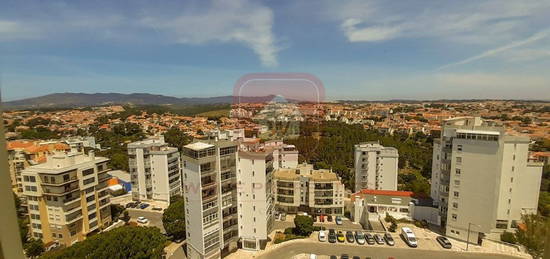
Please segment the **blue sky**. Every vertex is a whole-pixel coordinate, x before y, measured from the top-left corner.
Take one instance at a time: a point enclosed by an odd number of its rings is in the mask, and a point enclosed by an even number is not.
[[[0,12],[0,71],[3,100],[10,100],[59,92],[144,92],[182,97],[187,96],[218,96],[231,94],[234,82],[244,74],[258,72],[304,72],[314,74],[323,81],[328,99],[354,99],[377,100],[402,98],[408,99],[473,98],[550,99],[550,0],[528,1],[505,0],[473,1],[378,1],[280,0],[258,1],[241,0],[213,1],[16,1],[4,0]]]

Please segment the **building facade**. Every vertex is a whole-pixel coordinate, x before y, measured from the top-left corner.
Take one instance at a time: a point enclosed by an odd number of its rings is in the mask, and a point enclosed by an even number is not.
[[[363,189],[384,190],[397,190],[398,160],[398,152],[396,148],[390,147],[385,147],[376,142],[368,142],[355,145],[354,152],[355,178],[355,191],[357,192]]]
[[[274,172],[275,206],[278,211],[282,211],[290,213],[305,212],[315,215],[342,215],[344,211],[344,201],[345,189],[339,177],[330,170],[324,169],[314,170],[312,165],[308,164],[301,164],[294,168],[280,168]]]
[[[499,234],[505,231],[514,231],[523,214],[531,214],[536,213],[538,204],[539,190],[542,172],[542,163],[529,162],[528,157],[530,138],[521,136],[514,136],[507,134],[504,128],[491,121],[485,121],[478,117],[461,117],[444,121],[440,139],[434,139],[431,194],[435,205],[439,207],[442,223],[445,227],[447,235],[462,240],[467,239],[469,229],[470,242],[480,242],[485,237],[491,237],[498,238]]]
[[[129,168],[132,185],[132,196],[133,200],[142,201],[153,200],[168,203],[170,202],[171,197],[183,195],[182,186],[182,179],[180,161],[180,156],[177,148],[168,146],[163,137],[156,137],[128,144]]]
[[[111,224],[110,197],[107,190],[108,186],[107,182],[110,178],[107,165],[108,158],[96,157],[92,150],[88,155],[81,153],[56,153],[48,157],[45,163],[28,167],[21,173],[23,180],[24,189],[23,194],[27,199],[30,223],[30,234],[33,238],[42,239],[44,243],[57,242],[68,247],[76,242],[84,240],[88,234],[99,231]]]
[[[238,234],[237,177],[237,169],[238,147],[237,143],[229,141],[207,141],[203,142],[196,142],[185,146],[182,151],[184,177],[185,181],[184,194],[186,205],[187,254],[189,258],[219,258],[223,254],[233,251],[237,248]]]

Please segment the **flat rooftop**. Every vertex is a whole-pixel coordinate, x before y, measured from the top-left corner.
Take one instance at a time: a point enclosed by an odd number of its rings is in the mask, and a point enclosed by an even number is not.
[[[202,142],[197,142],[189,144],[183,147],[190,149],[191,149],[196,151],[201,150],[212,147],[214,147],[214,145]]]

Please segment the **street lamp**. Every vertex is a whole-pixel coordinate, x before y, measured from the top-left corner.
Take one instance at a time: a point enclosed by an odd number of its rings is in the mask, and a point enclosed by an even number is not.
[[[470,241],[469,239],[470,235],[470,229],[471,225],[477,226],[477,227],[481,228],[481,226],[476,224],[470,223],[468,223],[468,229],[467,238],[467,242],[466,251],[468,251],[468,249]]]

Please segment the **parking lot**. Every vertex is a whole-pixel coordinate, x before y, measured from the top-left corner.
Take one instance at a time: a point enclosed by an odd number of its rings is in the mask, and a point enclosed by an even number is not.
[[[363,230],[363,227],[359,224],[354,223],[348,219],[342,216],[342,224],[337,226],[334,217],[330,223],[325,216],[325,221],[321,222],[317,216],[317,220],[318,221],[314,222],[314,226],[322,226],[327,229],[344,230]],[[279,229],[283,230],[290,227],[294,227],[294,221],[295,215],[288,215],[287,213],[285,221],[281,221],[280,219],[276,219],[274,225],[274,229]]]
[[[158,227],[161,231],[161,233],[165,233],[165,230],[162,223],[162,215],[163,215],[162,211],[145,210],[128,208],[129,216],[131,217],[130,221],[136,222],[138,217],[145,217],[149,222],[146,224],[138,224],[140,225],[147,226],[151,226]]]

